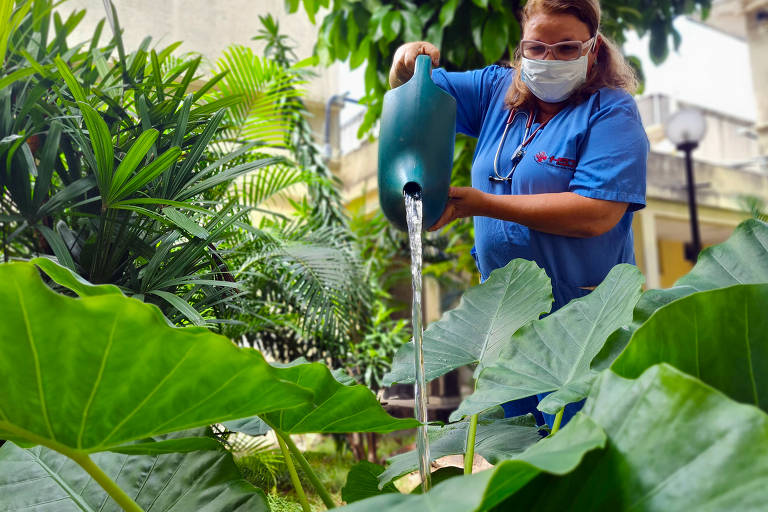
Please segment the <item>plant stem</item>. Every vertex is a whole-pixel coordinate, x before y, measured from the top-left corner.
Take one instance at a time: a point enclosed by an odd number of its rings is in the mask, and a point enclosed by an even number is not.
[[[297,473],[290,453],[282,436],[278,433],[277,439],[281,449],[289,472],[292,483],[295,489],[304,512],[312,512]]]
[[[557,412],[557,413],[555,417],[551,433],[550,435],[554,435],[559,430],[563,415],[564,411],[564,407]]]
[[[464,474],[471,474],[473,468],[474,452],[478,419],[478,414],[473,414],[470,419],[469,429],[468,430],[464,463]]]
[[[65,453],[82,467],[109,495],[125,512],[143,512],[143,509],[129,496],[93,462],[87,454],[83,454]]]
[[[299,449],[288,435],[282,432],[276,431],[278,438],[282,438],[287,445],[291,453],[298,462],[314,487],[327,509],[335,508],[336,504],[330,494]]]

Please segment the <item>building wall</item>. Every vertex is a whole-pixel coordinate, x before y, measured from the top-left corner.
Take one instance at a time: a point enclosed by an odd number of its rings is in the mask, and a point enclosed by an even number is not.
[[[719,112],[712,108],[707,108],[697,105],[692,105],[663,94],[656,93],[639,97],[636,100],[641,117],[654,151],[669,154],[676,154],[676,148],[665,138],[664,125],[676,110],[683,108],[695,108],[701,111],[704,116],[707,126],[705,135],[696,151],[697,160],[729,166],[758,168],[756,159],[760,153],[758,143],[752,135],[753,122],[728,113]]]

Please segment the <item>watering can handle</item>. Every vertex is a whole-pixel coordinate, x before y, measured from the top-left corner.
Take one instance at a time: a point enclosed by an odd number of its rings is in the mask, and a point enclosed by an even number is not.
[[[422,82],[426,80],[431,80],[431,57],[427,55],[418,55],[415,62],[413,75],[411,79],[418,82]]]

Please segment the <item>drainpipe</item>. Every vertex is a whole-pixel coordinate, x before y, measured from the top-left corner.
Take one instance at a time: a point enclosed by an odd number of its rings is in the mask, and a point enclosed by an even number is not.
[[[323,157],[326,163],[330,161],[333,155],[333,149],[331,143],[331,120],[332,110],[335,105],[342,109],[346,102],[359,104],[359,100],[353,99],[348,97],[349,91],[342,94],[335,94],[330,97],[326,103],[324,126],[324,136]]]

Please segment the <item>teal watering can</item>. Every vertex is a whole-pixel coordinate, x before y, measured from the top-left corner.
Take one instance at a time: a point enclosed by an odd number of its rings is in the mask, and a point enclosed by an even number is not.
[[[426,229],[435,224],[443,212],[448,200],[454,148],[456,116],[456,103],[453,97],[435,85],[431,78],[431,58],[421,54],[416,60],[413,76],[406,84],[385,93],[380,128],[378,164],[378,184],[380,205],[387,218],[399,229],[407,231],[404,197],[404,189],[409,192],[420,192],[422,201],[423,225]]]

